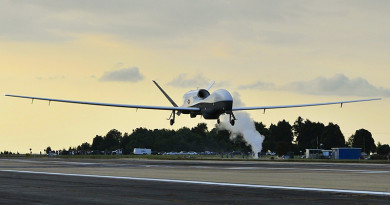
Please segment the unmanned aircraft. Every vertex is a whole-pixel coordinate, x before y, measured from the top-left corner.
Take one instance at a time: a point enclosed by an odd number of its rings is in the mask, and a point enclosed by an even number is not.
[[[213,86],[215,82],[213,82],[205,89],[199,89],[190,91],[184,94],[184,102],[182,106],[178,106],[159,85],[155,80],[154,83],[169,101],[173,107],[163,106],[132,105],[126,104],[118,104],[94,102],[78,101],[36,97],[4,94],[9,97],[26,98],[36,100],[42,100],[52,102],[50,101],[69,103],[104,106],[143,109],[170,110],[172,112],[168,120],[170,120],[170,125],[173,125],[175,121],[175,115],[185,114],[189,114],[192,119],[199,115],[203,116],[204,119],[216,119],[218,124],[220,121],[220,116],[224,114],[229,114],[230,124],[234,126],[236,118],[234,115],[233,111],[252,110],[264,110],[272,109],[287,108],[302,107],[326,105],[336,104],[340,104],[341,106],[346,103],[351,103],[367,101],[381,100],[381,98],[346,101],[332,102],[309,104],[283,105],[273,106],[238,107],[233,107],[233,96],[225,89],[219,89],[210,94],[209,90]]]

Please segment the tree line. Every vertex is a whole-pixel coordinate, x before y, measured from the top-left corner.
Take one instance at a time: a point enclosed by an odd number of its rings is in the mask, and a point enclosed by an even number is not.
[[[121,132],[115,129],[110,130],[105,136],[96,135],[93,139],[92,144],[86,142],[74,148],[68,148],[80,151],[91,151],[95,150],[102,151],[109,153],[114,150],[122,149],[123,154],[131,154],[134,148],[149,148],[156,152],[164,152],[197,151],[195,152],[209,151],[221,153],[227,153],[236,151],[246,153],[251,152],[251,146],[247,145],[242,135],[230,140],[230,131],[214,128],[209,131],[205,123],[200,123],[192,128],[184,127],[177,130],[165,129],[156,129],[152,130],[144,128],[136,128],[131,134],[127,133],[122,134]],[[329,149],[337,147],[353,147],[362,148],[362,152],[369,154],[377,151],[379,154],[388,155],[390,151],[389,145],[378,143],[377,147],[371,133],[365,129],[356,130],[356,132],[346,140],[338,125],[333,123],[324,124],[320,122],[313,122],[308,119],[299,118],[291,125],[288,121],[284,120],[278,122],[267,127],[261,122],[255,122],[256,130],[265,137],[262,152],[272,151],[279,155],[284,155],[292,151],[297,155],[305,153],[305,149]]]

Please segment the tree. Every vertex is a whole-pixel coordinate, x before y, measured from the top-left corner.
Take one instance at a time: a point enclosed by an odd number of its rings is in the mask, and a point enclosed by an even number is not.
[[[261,122],[255,122],[255,127],[258,132],[262,135],[265,136],[269,136],[270,134],[269,128],[268,130],[265,125]]]
[[[208,135],[212,141],[214,145],[213,148],[209,149],[210,151],[225,152],[229,152],[234,151],[236,147],[235,147],[233,143],[230,139],[230,135],[229,131],[225,130],[220,130],[216,128],[213,128]]]
[[[279,141],[278,143],[277,141],[276,148],[276,154],[280,156],[285,155],[287,154],[292,147],[293,146],[289,143],[285,141]]]
[[[52,150],[50,146],[48,146],[45,150],[47,155],[48,154],[52,151]]]
[[[270,140],[271,142],[271,150],[275,150],[277,155],[284,155],[290,150],[292,143],[293,137],[292,126],[287,121],[283,120],[284,121],[279,121],[277,125],[271,124],[269,129],[271,136]]]
[[[152,133],[153,136],[155,136],[153,146],[154,146],[154,150],[162,152],[166,152],[173,151],[174,149],[174,145],[169,142],[171,142],[171,138],[175,135],[176,132],[173,130],[164,129],[158,130],[160,129],[155,129]]]
[[[264,140],[262,145],[262,149],[265,153],[266,152],[269,150],[276,151],[274,150],[275,146],[275,145],[270,133],[270,130],[261,122],[255,122],[255,127],[258,132],[262,135],[264,136]]]
[[[103,149],[108,151],[112,151],[118,149],[120,144],[120,142],[122,139],[122,133],[115,129],[113,129],[109,131],[104,138],[104,140],[103,145],[104,143]]]
[[[368,154],[375,151],[376,149],[376,147],[374,139],[373,140],[372,135],[368,130],[362,129],[358,129],[360,130],[356,130],[355,134],[352,135],[348,141],[351,143],[352,147],[361,148],[362,148],[362,152],[364,152]]]
[[[271,123],[270,130],[269,128],[271,134],[274,138],[275,141],[284,141],[290,144],[292,143],[293,137],[292,127],[289,122],[288,122],[284,120],[283,121],[279,121],[276,126],[272,124]]]
[[[319,145],[319,139],[321,136],[323,132],[325,125],[319,122],[315,123],[307,119],[304,123],[302,118],[298,116],[298,118],[294,123],[293,128],[294,136],[296,137],[296,141],[301,151],[305,151],[305,149],[312,148],[317,148],[317,145]]]
[[[92,150],[96,150],[103,151],[105,146],[104,145],[104,140],[102,136],[96,135],[94,139],[93,140],[92,146]]]
[[[201,151],[205,148],[203,148],[202,140],[201,136],[194,133],[188,128],[187,127],[183,127],[178,130],[177,131],[173,137],[173,138],[175,142],[171,142],[176,144],[176,150],[174,151]]]
[[[389,155],[390,151],[390,146],[387,144],[383,144],[383,145],[379,143],[378,142],[377,150],[377,154],[380,155]]]
[[[80,151],[87,151],[91,150],[91,145],[87,142],[86,142],[82,144],[77,147],[77,150]]]
[[[206,135],[208,131],[207,124],[205,123],[199,123],[197,126],[192,128],[191,131],[192,132],[199,135],[203,136],[207,136]]]
[[[320,141],[323,145],[322,149],[323,148],[329,150],[334,147],[344,147],[345,145],[345,138],[341,131],[339,126],[337,124],[329,123],[323,130]]]

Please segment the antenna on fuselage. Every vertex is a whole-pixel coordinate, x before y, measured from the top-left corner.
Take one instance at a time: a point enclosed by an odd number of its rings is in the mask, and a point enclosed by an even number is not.
[[[178,107],[178,106],[168,95],[158,84],[157,82],[153,80],[153,81],[155,84],[160,90],[164,95],[170,102],[174,107]],[[169,117],[170,121],[170,124],[173,125],[175,121],[175,113],[179,116],[181,113],[181,111],[176,112],[176,110],[173,110],[171,116]]]
[[[153,80],[153,81],[155,84],[160,90],[164,95],[170,102],[174,107],[178,107],[178,106],[168,95],[159,85],[157,82]]]
[[[213,81],[207,88],[206,90],[209,90],[215,83],[215,81]]]

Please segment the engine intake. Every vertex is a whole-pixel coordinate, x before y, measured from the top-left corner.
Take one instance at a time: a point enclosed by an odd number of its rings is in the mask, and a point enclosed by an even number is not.
[[[198,92],[197,96],[200,98],[204,99],[205,98],[209,96],[210,94],[208,90],[204,89],[200,89]]]

